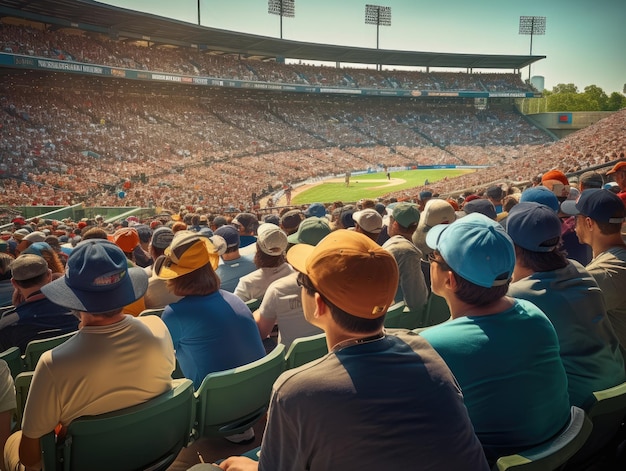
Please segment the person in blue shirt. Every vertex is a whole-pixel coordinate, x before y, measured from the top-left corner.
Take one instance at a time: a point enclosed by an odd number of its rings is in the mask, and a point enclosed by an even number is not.
[[[177,359],[184,376],[192,380],[196,390],[209,373],[226,370],[247,364],[264,357],[266,352],[253,317],[248,307],[234,294],[220,289],[220,280],[215,271],[219,258],[217,250],[209,239],[191,231],[179,231],[161,257],[155,263],[154,272],[157,277],[167,280],[167,289],[182,299],[167,306],[161,316],[171,335]],[[241,437],[234,437],[234,441],[248,441],[254,438],[254,431],[250,429]]]

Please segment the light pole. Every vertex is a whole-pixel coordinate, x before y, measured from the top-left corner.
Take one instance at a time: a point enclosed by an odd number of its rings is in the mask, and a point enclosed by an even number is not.
[[[284,38],[283,37],[283,21],[282,23],[283,17],[295,17],[295,0],[268,0],[268,14],[275,14],[280,16],[280,39]]]
[[[391,7],[381,6],[377,5],[365,4],[365,24],[372,24],[376,25],[376,48],[379,49],[379,26],[391,26]],[[381,64],[377,64],[377,70],[382,69]]]
[[[520,16],[519,31],[519,35],[530,35],[530,54],[532,57],[532,51],[533,35],[545,35],[546,27],[546,17],[536,16]],[[531,77],[531,66],[529,63],[529,84]]]

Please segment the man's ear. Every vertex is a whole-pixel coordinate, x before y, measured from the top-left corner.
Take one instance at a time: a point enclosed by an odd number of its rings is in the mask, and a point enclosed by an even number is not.
[[[328,306],[320,295],[319,293],[315,292],[314,295],[314,299],[316,308],[314,313],[314,317],[317,318],[327,315],[330,312]]]

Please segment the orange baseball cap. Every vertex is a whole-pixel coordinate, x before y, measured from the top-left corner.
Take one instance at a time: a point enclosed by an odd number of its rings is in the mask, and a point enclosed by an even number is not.
[[[399,275],[397,263],[391,254],[366,236],[358,232],[341,229],[330,233],[315,246],[304,244],[296,244],[287,253],[288,262],[298,271],[307,275],[318,292],[330,302],[347,313],[360,318],[373,319],[383,316],[393,302],[398,287]]]
[[[616,163],[613,168],[607,172],[606,173],[607,175],[615,173],[621,170],[626,170],[626,161]]]

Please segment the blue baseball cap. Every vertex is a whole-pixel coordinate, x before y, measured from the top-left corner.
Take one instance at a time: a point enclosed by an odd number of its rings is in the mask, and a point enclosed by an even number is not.
[[[561,229],[561,222],[556,212],[545,205],[534,202],[521,202],[513,207],[509,212],[506,222],[506,231],[516,245],[532,252],[549,252],[554,250],[558,245],[560,241]]]
[[[325,217],[326,213],[326,209],[324,205],[322,203],[316,202],[317,203],[313,203],[304,211],[304,215],[308,218],[309,217],[318,217],[320,218]]]
[[[555,194],[545,186],[537,186],[529,188],[522,192],[520,198],[520,202],[534,202],[542,204],[552,209],[553,211],[558,212],[559,210],[559,202]]]
[[[98,239],[91,239],[80,242],[76,245],[68,259],[65,275],[41,287],[42,293],[51,301],[56,304],[71,309],[92,313],[106,312],[121,308],[139,299],[146,292],[148,285],[148,276],[142,267],[129,267],[124,252],[115,244],[109,241]]]
[[[515,256],[513,242],[499,223],[480,213],[472,213],[449,224],[441,224],[432,228],[426,235],[426,242],[429,247],[438,251],[453,271],[466,280],[476,285],[487,288],[505,285],[510,281],[515,265]]]
[[[583,191],[577,201],[569,200],[564,201],[561,206],[561,210],[566,214],[573,215],[581,214],[602,223],[620,224],[624,222],[626,214],[626,208],[619,196],[609,190],[601,189],[588,189]]]

